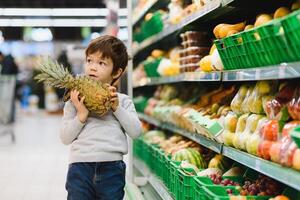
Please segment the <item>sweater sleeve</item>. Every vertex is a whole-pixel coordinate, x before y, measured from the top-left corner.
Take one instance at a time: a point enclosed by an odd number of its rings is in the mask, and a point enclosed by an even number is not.
[[[134,105],[132,101],[129,97],[125,95],[120,94],[118,95],[122,95],[122,98],[119,98],[120,100],[119,106],[115,112],[114,113],[115,117],[117,118],[121,125],[129,136],[134,139],[135,138],[137,138],[142,132],[141,123],[136,112]]]
[[[77,112],[75,108],[71,102],[69,101],[65,103],[64,110],[64,114],[62,120],[62,127],[60,133],[60,138],[63,144],[67,145],[72,143],[78,136],[85,124],[81,123],[77,117]]]

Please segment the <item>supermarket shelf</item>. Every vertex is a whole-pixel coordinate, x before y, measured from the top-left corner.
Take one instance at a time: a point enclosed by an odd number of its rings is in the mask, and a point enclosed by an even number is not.
[[[155,43],[172,34],[184,27],[201,18],[215,10],[221,6],[221,4],[222,0],[214,0],[208,5],[207,5],[197,12],[194,13],[184,19],[178,24],[165,27],[163,32],[157,34],[147,39],[141,43],[137,49],[133,53],[134,57],[139,52],[150,46]]]
[[[300,172],[297,171],[292,169],[283,167],[275,163],[268,161],[238,150],[231,147],[228,147],[224,146],[223,149],[222,153],[223,155],[232,159],[261,173],[271,177],[289,186],[298,190],[300,190]]]
[[[238,70],[228,71],[224,71],[222,74],[222,80],[225,81],[242,81],[261,80],[282,79],[299,78],[300,76],[300,62],[295,62],[293,63],[284,63],[280,65],[265,67],[249,69]]]
[[[149,12],[154,11],[152,10],[157,10],[165,6],[169,3],[169,0],[149,0],[144,6],[144,8],[140,10],[140,11],[137,15],[133,16],[132,22],[132,26],[134,27],[139,25],[143,20],[145,15]]]
[[[153,78],[147,78],[141,79],[138,83],[134,85],[134,88],[145,86],[173,83],[188,81],[201,82],[201,81],[214,82],[222,81],[226,82],[233,81],[251,81],[266,80],[285,79],[300,78],[300,62],[296,62],[292,63],[284,63],[280,65],[274,66],[257,68],[249,69],[237,70],[218,72],[212,72],[208,73],[204,72],[190,72],[184,73],[176,76]]]
[[[234,148],[225,146],[207,138],[195,133],[191,133],[184,130],[176,127],[167,123],[160,122],[160,121],[148,116],[144,114],[139,113],[139,118],[146,121],[149,123],[159,127],[165,129],[175,132],[188,138],[212,150],[240,163],[270,177],[283,183],[295,189],[300,190],[300,172],[297,171],[290,168],[287,168],[275,163],[268,161],[247,153]]]
[[[203,72],[188,72],[175,76],[166,77],[152,78],[145,78],[140,80],[139,83],[134,86],[134,88],[145,86],[156,85],[170,83],[182,82],[186,81],[193,82],[210,81],[220,81],[221,79],[221,72],[213,72],[209,73]]]
[[[159,2],[158,0],[151,0],[149,1],[148,1],[141,12],[137,15],[133,16],[132,22],[134,27],[144,16],[153,6]]]
[[[149,123],[164,129],[177,133],[190,139],[218,153],[221,153],[222,149],[222,144],[218,143],[217,142],[205,137],[201,135],[196,133],[192,133],[180,128],[176,127],[175,126],[168,123],[165,123],[155,119],[154,118],[141,113],[139,113],[139,118]]]
[[[136,158],[134,158],[133,163],[136,169],[138,169],[141,174],[146,177],[147,177],[149,182],[156,191],[160,196],[163,200],[173,200],[173,199],[165,186],[162,182],[162,181],[158,179],[155,175],[151,173],[149,169],[145,164],[145,163],[140,160]]]

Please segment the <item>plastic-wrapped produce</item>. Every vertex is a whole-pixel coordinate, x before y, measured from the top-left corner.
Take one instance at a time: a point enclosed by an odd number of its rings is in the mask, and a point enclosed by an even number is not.
[[[251,113],[262,114],[264,113],[263,104],[263,97],[274,93],[276,89],[276,82],[272,81],[258,81],[250,97],[250,100],[248,101],[250,108]]]
[[[249,139],[246,143],[246,148],[248,153],[250,153],[254,155],[257,155],[258,151],[258,147],[260,143],[261,139],[262,140],[261,136],[263,131],[264,126],[268,121],[268,120],[265,116],[258,121],[258,123],[256,129],[252,135],[251,135]]]
[[[263,116],[264,115],[261,115],[253,114],[249,116],[246,122],[246,127],[244,131],[239,135],[238,143],[239,149],[246,150],[246,143],[250,138],[253,133],[256,129],[258,122]]]
[[[239,90],[237,94],[235,96],[231,103],[231,107],[232,111],[236,113],[237,114],[243,114],[242,108],[242,104],[247,94],[248,88],[250,86],[246,85],[242,85]]]
[[[291,101],[292,99],[295,88],[292,84],[290,84],[282,83],[280,87],[278,94],[275,95],[277,96],[267,96],[263,97],[263,104],[264,110],[269,119],[272,119],[282,121],[288,121],[290,117],[288,111],[287,107],[287,103]]]
[[[262,139],[259,145],[258,152],[258,156],[263,158],[267,160],[269,160],[271,159],[270,154],[270,150],[272,145],[277,141],[278,141],[280,134],[280,126],[279,121],[275,120],[270,120],[264,125],[262,135],[261,134],[261,139]]]
[[[251,101],[252,92],[254,91],[254,86],[250,86],[247,91],[246,95],[242,103],[241,108],[242,113],[250,113],[250,109]]]
[[[231,112],[229,112],[226,116],[224,120],[224,130],[222,134],[224,144],[229,146],[233,146],[233,139],[235,134],[238,118],[238,117],[235,113]]]
[[[239,138],[240,134],[242,134],[246,127],[246,123],[248,116],[249,118],[249,113],[246,113],[239,117],[236,129],[236,132],[233,139],[233,145],[235,148],[239,148]]]
[[[297,87],[294,93],[294,95],[288,106],[288,109],[289,113],[294,120],[300,120],[300,87]]]

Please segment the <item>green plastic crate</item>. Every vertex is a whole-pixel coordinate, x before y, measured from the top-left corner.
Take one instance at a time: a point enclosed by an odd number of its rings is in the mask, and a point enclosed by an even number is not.
[[[293,130],[291,133],[291,136],[293,140],[294,140],[298,147],[299,149],[300,147],[300,126],[298,126],[294,129]]]
[[[188,175],[185,173],[180,169],[178,169],[178,173],[177,186],[177,195],[176,199],[185,200],[193,200],[194,198],[194,179],[193,177],[195,176]]]
[[[176,198],[178,195],[177,190],[178,192],[177,187],[178,182],[177,179],[178,179],[179,167],[180,162],[176,162],[171,160],[170,163],[170,188],[169,188],[172,195]]]
[[[163,23],[162,19],[162,15],[160,11],[156,11],[155,13],[154,11],[152,18],[147,21],[143,21],[141,27],[141,31],[144,35],[144,38],[147,39],[147,38],[152,36],[162,31],[164,26]]]
[[[203,177],[195,176],[194,179],[194,188],[195,194],[194,199],[197,200],[205,200],[205,190],[204,192],[203,187],[212,186],[218,186],[213,183],[213,181],[208,177]],[[241,184],[241,186],[244,182],[244,181],[243,177],[239,177],[239,176],[234,177],[230,176],[231,177],[221,177],[224,179],[226,178],[232,180]]]
[[[160,63],[162,59],[163,58],[159,58],[154,60],[148,61],[149,60],[144,61],[144,64],[143,62],[145,72],[148,77],[160,77],[160,75],[157,70]]]
[[[291,50],[293,58],[293,60],[297,61],[300,60],[300,50],[299,52],[300,46],[300,23],[299,18],[300,14],[300,10],[296,11],[283,18],[282,17],[281,23],[283,27],[287,41],[290,50]]]
[[[235,188],[234,186],[204,186],[203,189],[205,193],[204,194],[204,199],[207,200],[230,200],[230,197],[225,190],[230,189],[233,191],[233,195],[239,195],[239,193]],[[243,196],[245,200],[268,200],[272,197],[268,196]]]
[[[171,190],[170,187],[170,179],[171,177],[170,172],[171,168],[170,170],[171,166],[171,160],[170,156],[165,155],[164,162],[165,163],[163,169],[163,181],[168,189]]]
[[[266,53],[269,58],[271,63],[269,64],[278,64],[284,62],[290,62],[294,61],[294,58],[290,49],[287,42],[286,35],[285,36],[284,30],[282,26],[281,20],[272,20],[271,22],[266,24],[267,25],[262,26],[257,29],[258,31]]]
[[[137,96],[139,97],[135,97],[133,100],[135,107],[137,112],[139,112],[143,113],[148,103],[149,98],[147,97],[141,96]]]

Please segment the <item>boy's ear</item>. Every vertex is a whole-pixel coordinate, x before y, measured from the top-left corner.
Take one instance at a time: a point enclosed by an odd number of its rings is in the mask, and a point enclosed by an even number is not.
[[[120,67],[117,71],[118,72],[115,72],[112,76],[113,79],[117,79],[122,75],[123,71]]]

